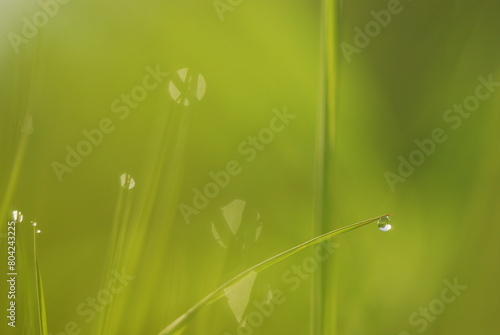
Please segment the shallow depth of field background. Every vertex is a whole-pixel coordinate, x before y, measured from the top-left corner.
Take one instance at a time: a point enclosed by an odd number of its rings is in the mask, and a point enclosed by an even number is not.
[[[7,33],[21,34],[24,17],[31,19],[40,8],[36,1],[0,1],[0,180],[2,223],[14,208],[23,212],[26,224],[35,219],[40,227],[38,256],[43,279],[49,333],[63,335],[69,322],[84,334],[96,334],[97,310],[94,319],[82,314],[89,298],[96,298],[112,270],[134,276],[108,306],[108,334],[156,334],[224,281],[260,261],[315,236],[315,212],[318,208],[318,161],[325,78],[321,1],[311,0],[236,1],[219,17],[212,0],[120,1],[74,1],[59,5],[59,12],[15,53]],[[392,1],[343,1],[337,16],[336,110],[327,126],[333,136],[326,167],[325,231],[390,212],[394,229],[384,234],[371,225],[338,238],[333,256],[323,264],[325,323],[341,335],[473,334],[494,335],[500,331],[499,211],[500,187],[499,127],[500,85],[458,126],[443,119],[448,109],[474,95],[482,77],[500,83],[499,4],[493,1],[400,1],[398,13],[363,46],[346,58],[339,45],[342,41],[355,47],[356,27],[361,29]],[[306,251],[258,275],[239,300],[245,307],[240,320],[258,310],[254,302],[274,301],[278,289],[284,300],[267,316],[252,321],[251,334],[310,334],[312,278],[289,273],[311,260],[312,251]],[[184,334],[238,334],[237,315],[226,297],[210,305],[189,322]],[[193,189],[203,189],[212,179],[209,173],[223,171],[232,160],[241,168],[207,205],[186,224],[178,205],[193,205]],[[74,149],[85,137],[81,131],[94,129],[107,117],[114,128],[59,182],[53,167],[54,161],[64,164],[68,146]],[[387,171],[397,174],[401,156],[408,160],[418,141],[430,138],[437,127],[447,136],[403,181],[395,183],[393,191],[386,179]],[[142,83],[150,68],[169,73],[126,115],[113,112],[112,103]],[[32,323],[34,296],[20,292],[18,327],[11,329],[2,314],[1,334],[38,334]],[[277,110],[296,116],[251,156],[240,151],[264,128],[268,128]],[[107,255],[117,244],[113,224],[117,219],[126,230],[120,260],[110,269]],[[468,286],[452,303],[440,303],[446,280]],[[200,100],[195,96],[197,80],[183,86],[177,71],[187,68],[192,78],[205,78]],[[3,223],[0,238],[0,269],[7,263],[6,227]],[[132,190],[120,188],[120,175],[130,173],[136,184]],[[169,86],[172,82],[188,100],[184,105],[173,100]],[[7,288],[2,278],[0,289],[1,311],[7,308]],[[23,275],[28,284],[33,269],[27,257]],[[24,227],[18,243],[30,244],[31,236]],[[237,218],[242,213],[235,230],[224,214]],[[283,278],[293,278],[298,288]]]

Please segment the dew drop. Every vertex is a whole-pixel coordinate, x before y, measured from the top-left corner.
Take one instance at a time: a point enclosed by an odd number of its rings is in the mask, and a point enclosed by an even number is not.
[[[16,210],[15,209],[12,213],[11,217],[13,221],[17,222],[18,223],[22,222],[23,218],[23,216],[21,212]]]
[[[36,230],[36,233],[41,233],[43,231],[39,230]]]
[[[122,188],[127,189],[131,189],[135,187],[135,181],[131,176],[130,174],[126,173],[125,173],[120,176],[121,186]]]
[[[392,227],[390,218],[388,216],[384,216],[378,220],[378,224],[377,225],[379,230],[385,232],[389,231]]]

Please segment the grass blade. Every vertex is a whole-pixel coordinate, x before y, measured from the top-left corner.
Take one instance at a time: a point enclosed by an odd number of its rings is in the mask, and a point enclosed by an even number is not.
[[[45,300],[43,290],[42,277],[39,269],[38,256],[37,235],[39,232],[34,222],[33,227],[34,256],[35,280],[36,285],[37,299],[39,322],[40,335],[47,335],[48,333]]]
[[[338,69],[336,48],[338,31],[338,0],[323,0],[321,4],[321,13],[322,27],[321,31],[322,71],[322,85],[321,100],[318,124],[316,151],[316,194],[315,204],[316,208],[314,230],[315,234],[320,234],[331,229],[328,224],[331,220],[331,206],[333,193],[332,176],[332,170],[334,157],[336,126],[336,115],[338,99],[337,84]],[[325,330],[325,302],[327,291],[332,289],[331,282],[328,290],[325,285],[332,261],[322,263],[313,277],[312,283],[311,326],[310,334],[334,334]],[[332,314],[330,310],[328,319],[331,323]]]
[[[316,237],[289,249],[273,256],[251,267],[237,275],[210,293],[192,307],[185,313],[179,317],[165,328],[157,335],[165,335],[174,334],[184,326],[185,326],[187,321],[191,318],[204,306],[220,298],[224,293],[224,289],[233,285],[245,277],[251,272],[260,272],[278,263],[307,248],[337,236],[343,234],[371,223],[383,217],[391,215],[392,214],[386,214],[340,228]]]
[[[322,43],[322,99],[320,107],[317,153],[316,192],[316,221],[315,230],[317,235],[331,229],[327,224],[332,221],[331,210],[334,196],[333,173],[335,155],[336,133],[337,126],[336,117],[338,101],[338,61],[337,52],[339,24],[339,2],[335,0],[323,0],[321,9],[322,31],[321,37]],[[335,335],[334,328],[336,315],[334,305],[336,301],[329,296],[329,292],[337,289],[331,283],[329,277],[334,259],[321,264],[317,272],[313,275],[312,286],[311,327],[310,334],[322,335],[326,334]],[[324,315],[328,310],[328,316]]]

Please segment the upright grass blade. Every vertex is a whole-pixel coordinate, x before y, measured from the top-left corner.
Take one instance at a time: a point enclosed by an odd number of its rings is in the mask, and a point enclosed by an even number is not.
[[[151,135],[143,164],[141,183],[143,186],[134,205],[134,214],[130,223],[130,239],[127,246],[126,263],[126,268],[137,273],[147,271],[150,276],[147,280],[141,276],[134,285],[148,285],[155,286],[162,285],[164,273],[161,266],[157,266],[160,255],[165,255],[168,249],[169,244],[164,242],[172,239],[171,232],[173,227],[170,223],[174,221],[178,211],[177,207],[181,180],[179,176],[183,174],[183,163],[187,141],[189,137],[191,118],[193,114],[193,108],[182,109],[175,101],[172,99],[165,112],[159,114],[154,126],[150,130]],[[140,333],[149,314],[148,310],[138,310],[131,314],[128,319],[131,325],[127,328],[127,332],[134,333]],[[139,295],[132,296],[135,304],[146,305],[152,300],[159,299],[158,294],[155,290],[145,290]],[[156,225],[160,216],[166,224]],[[167,297],[164,301],[171,302],[175,300]],[[161,312],[168,316],[168,308]],[[151,233],[153,225],[155,233]],[[165,203],[164,199],[169,199]]]
[[[47,335],[48,333],[45,300],[43,290],[42,278],[40,272],[39,267],[38,256],[37,235],[39,232],[37,229],[36,222],[33,226],[33,239],[34,259],[35,277],[37,298],[38,312],[38,317],[40,333],[42,335]]]
[[[16,87],[15,94],[12,98],[15,102],[15,109],[19,116],[24,116],[25,125],[29,118],[31,118],[33,111],[37,109],[34,106],[34,93],[36,89],[36,80],[41,69],[40,63],[39,38],[29,44],[31,46],[25,46],[20,54],[16,65],[23,69],[19,77],[26,80],[20,80],[19,87]],[[28,147],[30,131],[20,131],[25,127],[18,123],[14,139],[17,143],[10,171],[0,204],[0,216],[4,217],[8,214],[8,209],[12,206],[12,202],[20,176],[26,154]],[[8,168],[6,161],[1,163]],[[10,157],[2,156],[3,159],[10,159]]]
[[[110,245],[106,262],[106,272],[103,277],[102,287],[105,288],[111,280],[112,276],[111,274],[113,270],[117,270],[121,268],[123,255],[124,255],[125,243],[127,232],[132,195],[129,188],[129,184],[131,181],[131,176],[127,174],[124,177],[129,178],[120,186],[117,204],[115,210]],[[96,324],[95,333],[97,335],[107,334],[107,328],[111,321],[110,316],[113,305],[107,304],[103,309],[99,316]]]
[[[321,15],[322,23],[321,27],[322,51],[322,91],[318,126],[317,151],[316,155],[317,159],[315,201],[316,210],[315,217],[315,233],[320,234],[331,229],[327,224],[332,221],[329,204],[333,203],[332,192],[333,186],[331,180],[334,156],[336,127],[336,115],[338,100],[337,96],[338,60],[336,51],[338,31],[338,0],[323,0],[321,4]],[[333,259],[320,265],[317,272],[313,275],[312,286],[311,325],[311,334],[318,335],[334,335],[334,328],[336,323],[334,319],[336,314],[334,306],[336,300],[331,298],[329,292],[336,290],[335,283],[332,285],[330,280],[327,280]],[[326,310],[330,315],[325,318]],[[327,281],[329,286],[325,286]],[[328,299],[328,307],[326,301]]]
[[[23,223],[23,214],[17,210],[13,210],[9,222],[10,228],[13,221],[13,230],[8,230],[13,232],[15,239],[8,242],[15,258],[15,263],[8,266],[9,276],[14,276],[16,289],[14,294],[15,306],[19,306],[17,310],[17,317],[13,320],[9,318],[14,324],[19,334],[26,334],[47,335],[47,326],[46,311],[42,284],[38,261],[37,231],[35,222],[32,227]]]
[[[378,220],[383,217],[391,215],[391,213],[366,220],[340,228],[316,237],[305,242],[273,256],[251,267],[237,275],[210,293],[193,306],[185,313],[179,317],[165,328],[157,335],[180,334],[182,329],[185,326],[187,321],[193,317],[201,308],[215,301],[223,296],[225,289],[233,285],[247,276],[250,272],[254,272],[258,273],[265,270],[299,252],[307,248],[332,238],[363,226]]]

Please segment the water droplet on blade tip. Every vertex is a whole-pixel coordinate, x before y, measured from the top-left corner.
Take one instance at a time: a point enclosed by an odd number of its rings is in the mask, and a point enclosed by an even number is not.
[[[378,221],[377,225],[379,230],[385,232],[389,231],[392,227],[390,218],[387,216],[381,217]]]

